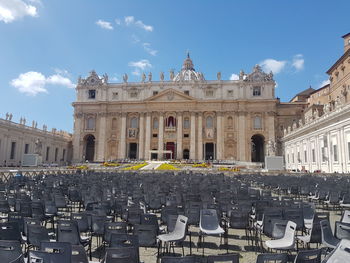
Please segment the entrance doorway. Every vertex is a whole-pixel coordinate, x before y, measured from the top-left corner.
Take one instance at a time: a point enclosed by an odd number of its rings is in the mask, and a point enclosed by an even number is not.
[[[214,143],[206,143],[205,146],[205,160],[213,160],[214,158]]]
[[[188,149],[184,149],[183,152],[183,159],[188,160],[190,156],[189,151]]]
[[[251,158],[252,162],[264,162],[264,137],[261,135],[253,135],[251,138]]]
[[[95,145],[95,137],[92,135],[87,135],[85,138],[85,162],[86,160],[90,162],[94,161]]]
[[[137,143],[129,143],[129,159],[136,159],[137,157]]]
[[[154,152],[151,152],[151,160],[157,160],[158,158],[158,154]],[[153,151],[157,151],[157,149],[152,149]]]
[[[166,149],[167,151],[171,151],[172,153],[173,154],[167,153],[166,154],[166,159],[172,159],[170,158],[174,159],[175,145],[175,143],[173,142],[167,142],[166,145]]]

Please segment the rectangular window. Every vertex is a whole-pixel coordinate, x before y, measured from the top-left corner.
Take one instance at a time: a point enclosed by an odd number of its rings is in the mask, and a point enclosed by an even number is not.
[[[65,159],[66,149],[63,149],[62,157],[62,161],[66,160]]]
[[[137,91],[133,91],[129,93],[129,97],[132,98],[137,98],[138,96],[138,92]]]
[[[292,162],[295,163],[294,153],[292,153]]]
[[[89,130],[94,130],[95,128],[95,118],[93,117],[88,117],[88,119],[86,121],[86,129]]]
[[[24,154],[28,154],[29,152],[29,144],[25,144]]]
[[[260,116],[256,116],[254,117],[254,121],[253,125],[254,129],[262,129],[262,121]]]
[[[189,134],[184,134],[184,138],[189,138]]]
[[[186,90],[185,89],[184,94],[189,96],[189,94],[190,94],[188,90]]]
[[[88,93],[88,98],[91,99],[95,99],[96,97],[96,90],[89,90]]]
[[[297,153],[298,163],[301,163],[300,152]]]
[[[253,96],[261,96],[261,87],[253,87]]]
[[[118,100],[119,95],[118,92],[113,92],[112,96],[113,100]]]
[[[158,134],[153,134],[153,138],[157,138],[158,136]]]
[[[316,162],[315,154],[315,150],[313,147],[312,152],[312,162]]]
[[[333,145],[333,153],[334,161],[337,162],[338,162],[338,152],[337,145]]]
[[[55,161],[56,162],[57,162],[58,154],[58,148],[56,148],[55,151],[55,159],[54,157]]]
[[[304,162],[307,163],[307,151],[305,149],[304,154]]]
[[[46,150],[46,161],[50,160],[49,159],[49,155],[50,147],[47,147]]]
[[[153,91],[153,96],[154,96],[158,94],[158,91]]]
[[[11,145],[10,159],[12,160],[15,159],[16,144],[16,142],[12,142]]]
[[[228,90],[227,93],[228,98],[229,97],[233,97],[233,90]]]
[[[213,97],[214,95],[214,91],[212,90],[206,90],[205,92],[205,96],[208,97]]]

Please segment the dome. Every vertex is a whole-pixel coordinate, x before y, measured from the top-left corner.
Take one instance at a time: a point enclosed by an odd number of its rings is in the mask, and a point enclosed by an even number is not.
[[[189,53],[187,53],[187,55],[186,59],[185,59],[181,70],[173,79],[173,81],[203,81],[204,79],[204,77],[202,73],[201,72],[197,72],[195,71],[193,63],[190,57]]]

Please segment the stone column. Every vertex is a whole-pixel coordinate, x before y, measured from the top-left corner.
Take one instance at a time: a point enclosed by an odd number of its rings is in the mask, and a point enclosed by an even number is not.
[[[237,150],[238,156],[238,160],[243,161],[248,161],[246,158],[246,150],[251,142],[249,137],[248,141],[247,142],[246,133],[246,128],[247,130],[246,121],[246,115],[247,113],[242,111],[238,113],[238,141],[237,145],[238,149]]]
[[[73,163],[75,163],[83,161],[83,155],[81,144],[81,139],[82,141],[81,135],[83,131],[82,129],[82,125],[83,115],[81,114],[75,114],[74,124],[73,143]]]
[[[194,160],[195,158],[196,160],[196,126],[195,128],[196,122],[196,116],[194,112],[192,112],[191,115],[190,132],[190,159]]]
[[[150,152],[151,135],[151,113],[147,113],[146,116],[146,125],[145,130],[146,128],[145,137],[145,143],[144,158],[147,160],[149,160],[151,156],[150,155],[149,150]]]
[[[140,159],[144,159],[144,129],[145,131],[144,122],[144,113],[140,113],[139,126],[139,136],[138,153],[138,158]]]
[[[163,155],[164,141],[163,137],[164,135],[164,117],[163,113],[160,113],[159,118],[159,124],[158,141],[158,159],[161,160],[163,159]]]
[[[97,156],[96,161],[101,162],[105,161],[105,152],[106,136],[107,122],[107,118],[105,113],[99,115],[99,125],[98,129],[99,129],[98,141],[97,145],[98,147],[97,152]]]
[[[221,160],[222,160],[224,156],[223,149],[223,137],[222,120],[222,114],[221,112],[217,112],[216,118],[217,120],[216,135],[217,139],[216,148],[217,154],[216,159]]]
[[[121,126],[120,135],[119,152],[119,159],[123,159],[126,158],[126,127],[127,115],[126,113],[122,113],[121,116]]]
[[[203,133],[203,124],[202,126],[203,120],[203,115],[202,112],[198,113],[198,134],[197,138],[198,136],[197,159],[201,160],[205,159],[203,157],[203,137],[202,139]]]
[[[183,157],[182,143],[183,137],[183,123],[182,112],[179,112],[177,115],[177,155],[176,153],[177,159],[182,159]]]

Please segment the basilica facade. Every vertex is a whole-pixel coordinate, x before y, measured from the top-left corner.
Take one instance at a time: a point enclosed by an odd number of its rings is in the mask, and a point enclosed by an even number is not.
[[[102,161],[122,159],[161,159],[224,160],[251,162],[264,162],[265,155],[282,155],[283,150],[280,139],[283,135],[283,130],[300,116],[306,104],[302,102],[282,103],[275,96],[275,83],[272,73],[265,73],[257,64],[248,75],[241,70],[238,80],[222,80],[220,71],[216,80],[206,80],[203,74],[195,69],[189,54],[185,59],[181,70],[176,74],[170,70],[169,79],[165,80],[164,73],[160,72],[158,81],[152,80],[152,73],[142,75],[140,82],[128,82],[128,76],[124,74],[122,83],[110,83],[107,75],[101,77],[93,70],[87,78],[79,78],[76,89],[77,99],[73,104],[74,110],[73,162],[92,161],[102,162]]]

